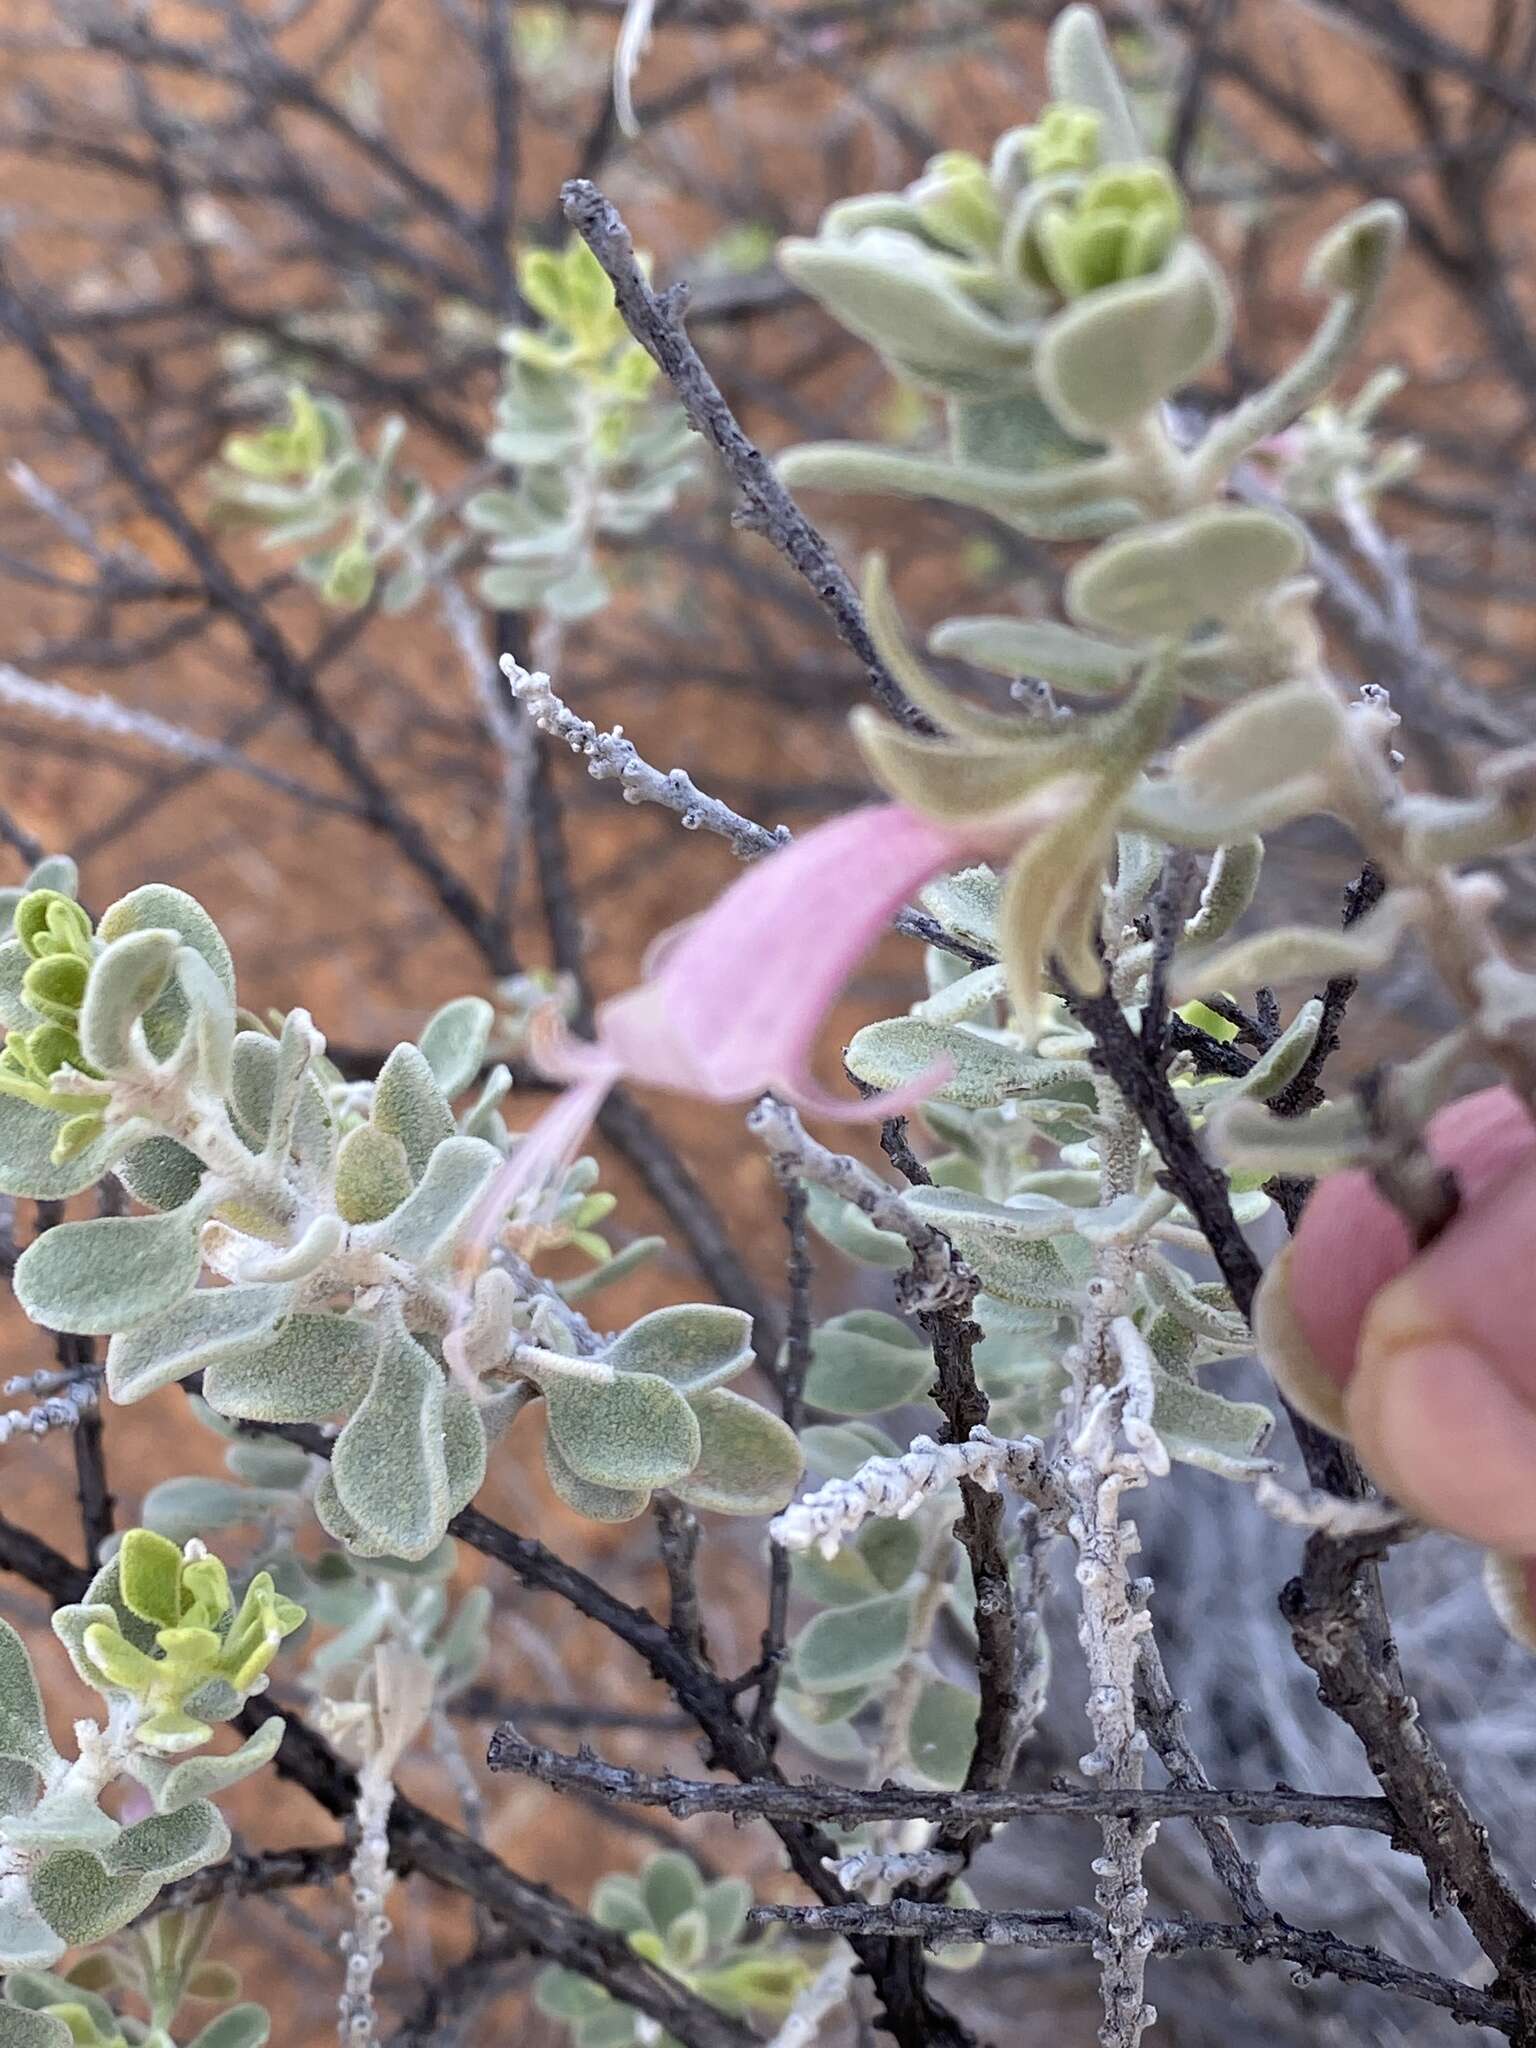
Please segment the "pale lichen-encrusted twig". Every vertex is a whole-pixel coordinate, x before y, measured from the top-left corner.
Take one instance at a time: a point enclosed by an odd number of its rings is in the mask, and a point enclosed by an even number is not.
[[[1134,1297],[1135,1247],[1107,1241],[1097,1248],[1094,1276],[1087,1282],[1078,1338],[1064,1356],[1071,1379],[1067,1428],[1051,1474],[1069,1506],[1067,1527],[1079,1555],[1076,1573],[1081,1595],[1079,1634],[1090,1676],[1087,1709],[1096,1745],[1080,1762],[1084,1773],[1110,1789],[1141,1789],[1148,1740],[1137,1723],[1135,1681],[1141,1643],[1150,1630],[1149,1582],[1132,1577],[1131,1563],[1141,1544],[1135,1524],[1121,1519],[1121,1496],[1168,1470],[1168,1455],[1152,1427],[1154,1358],[1129,1313]],[[1101,1966],[1102,2048],[1136,2048],[1156,2014],[1143,1995],[1150,1944],[1142,1860],[1156,1833],[1156,1824],[1116,1816],[1103,1822],[1104,1854],[1093,1864],[1104,1927],[1093,1948]],[[1098,1082],[1101,1201],[1112,1202],[1134,1191],[1142,1134],[1134,1111],[1107,1076]]]
[[[965,1444],[941,1444],[919,1435],[900,1457],[873,1456],[847,1479],[832,1479],[781,1513],[769,1525],[772,1538],[789,1551],[817,1550],[829,1560],[866,1521],[877,1518],[908,1519],[929,1499],[964,1477],[993,1492],[1005,1477],[1035,1500],[1045,1498],[1043,1446],[1035,1439],[1004,1440],[978,1428]]]
[[[881,1890],[889,1891],[906,1884],[926,1884],[959,1874],[965,1861],[959,1854],[923,1848],[907,1851],[863,1848],[841,1858],[826,1858],[823,1864],[849,1892],[872,1893]]]
[[[767,2048],[808,2048],[817,2038],[823,2022],[849,1997],[849,1988],[856,1960],[852,1950],[845,1943],[838,1943],[818,1975],[801,1991]]]
[[[1380,1534],[1384,1543],[1416,1533],[1418,1526],[1410,1515],[1390,1501],[1345,1499],[1320,1490],[1295,1491],[1268,1474],[1261,1474],[1255,1482],[1254,1497],[1260,1507],[1283,1525],[1311,1534],[1320,1533],[1337,1540]]]
[[[562,742],[586,758],[588,774],[596,781],[618,780],[626,803],[654,803],[676,814],[687,830],[705,830],[724,838],[741,858],[752,858],[789,842],[790,834],[785,826],[770,830],[745,817],[720,800],[701,792],[684,769],[661,771],[645,760],[619,725],[606,732],[571,710],[555,692],[547,673],[526,670],[510,655],[503,655],[500,664],[515,697],[541,732]]]
[[[913,1253],[913,1270],[905,1285],[903,1307],[916,1314],[950,1307],[968,1307],[977,1287],[974,1277],[954,1253],[947,1239],[910,1209],[900,1193],[856,1159],[830,1151],[806,1133],[797,1112],[771,1095],[765,1095],[747,1116],[747,1128],[765,1144],[777,1172],[793,1172],[857,1207],[876,1227],[900,1237]]]
[[[67,1375],[49,1370],[8,1380],[2,1389],[8,1396],[36,1392],[47,1396],[31,1406],[0,1412],[0,1446],[19,1434],[42,1436],[57,1428],[77,1428],[84,1415],[95,1410],[99,1404],[99,1378],[96,1374]]]

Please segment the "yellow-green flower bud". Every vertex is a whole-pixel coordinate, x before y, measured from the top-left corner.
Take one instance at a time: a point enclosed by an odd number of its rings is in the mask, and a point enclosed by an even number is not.
[[[351,610],[361,609],[372,597],[376,574],[374,562],[362,540],[354,540],[338,550],[331,563],[322,586],[322,595],[329,602]]]
[[[967,255],[991,255],[997,250],[1002,234],[1002,215],[987,167],[979,158],[964,152],[950,151],[931,158],[923,178],[909,188],[907,195],[928,233],[948,247]]]
[[[92,950],[92,925],[87,913],[72,899],[56,891],[44,889],[29,892],[18,902],[14,915],[14,929],[25,950],[34,961],[61,955],[77,957],[89,961]]]
[[[302,386],[295,385],[288,391],[290,418],[287,426],[274,427],[255,434],[228,436],[222,448],[223,459],[233,468],[262,482],[308,477],[325,461],[328,450],[328,437],[323,413]]]
[[[1165,261],[1183,226],[1183,201],[1171,174],[1159,163],[1107,168],[1090,178],[1073,199],[1043,204],[1031,225],[1027,259],[1039,278],[1069,299],[1158,271]]]
[[[1061,173],[1088,172],[1097,168],[1100,157],[1101,116],[1092,109],[1066,102],[1048,105],[1030,136],[1026,149],[1032,174],[1037,179]]]
[[[40,1016],[62,1026],[73,1028],[83,1002],[89,973],[89,963],[75,954],[63,952],[34,960],[22,978],[22,995],[28,1006]]]
[[[191,1557],[154,1531],[136,1529],[125,1535],[117,1564],[122,1605],[140,1621],[155,1627],[156,1656],[134,1644],[115,1626],[97,1622],[84,1631],[85,1652],[108,1684],[133,1695],[145,1710],[134,1731],[144,1746],[170,1754],[198,1746],[212,1733],[208,1725],[187,1710],[187,1702],[214,1681],[222,1681],[242,1698],[256,1686],[283,1640],[304,1622],[305,1610],[276,1592],[270,1574],[257,1574],[231,1619],[232,1596],[225,1566],[193,1545]]]

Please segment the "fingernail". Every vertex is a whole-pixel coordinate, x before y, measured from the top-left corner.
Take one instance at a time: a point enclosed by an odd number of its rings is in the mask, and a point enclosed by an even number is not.
[[[1484,1583],[1489,1601],[1498,1619],[1510,1636],[1528,1650],[1536,1651],[1536,1560],[1491,1552],[1484,1559]]]
[[[1318,1427],[1337,1437],[1348,1437],[1348,1426],[1342,1388],[1320,1363],[1308,1342],[1294,1306],[1291,1276],[1292,1245],[1286,1244],[1267,1269],[1253,1303],[1253,1328],[1258,1355],[1291,1407]]]
[[[1351,1435],[1369,1472],[1392,1496],[1416,1514],[1498,1551],[1536,1553],[1536,1412],[1511,1390],[1493,1363],[1457,1332],[1436,1327],[1435,1306],[1408,1277],[1382,1291],[1361,1334],[1359,1365],[1344,1398]]]

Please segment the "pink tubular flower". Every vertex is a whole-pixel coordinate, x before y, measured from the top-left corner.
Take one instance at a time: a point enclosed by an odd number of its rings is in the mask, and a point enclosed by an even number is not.
[[[899,1113],[932,1094],[948,1070],[941,1065],[896,1092],[861,1099],[833,1096],[815,1082],[808,1065],[819,1029],[853,971],[910,896],[940,873],[992,853],[1010,850],[1064,813],[1081,794],[1078,778],[1064,778],[1039,791],[1005,822],[994,815],[965,828],[935,822],[898,803],[865,808],[826,823],[751,866],[700,916],[662,936],[638,986],[600,1006],[593,1042],[557,1030],[534,1052],[538,1065],[569,1088],[522,1140],[487,1189],[468,1233],[464,1252],[471,1271],[480,1263],[513,1205],[526,1191],[556,1182],[577,1151],[607,1092],[622,1079],[722,1102],[745,1102],[771,1090],[816,1115],[863,1121]]]

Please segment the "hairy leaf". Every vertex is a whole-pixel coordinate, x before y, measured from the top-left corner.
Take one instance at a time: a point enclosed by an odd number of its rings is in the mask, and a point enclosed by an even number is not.
[[[170,1309],[194,1288],[200,1268],[198,1209],[195,1205],[160,1216],[99,1218],[55,1226],[30,1245],[17,1262],[13,1279],[17,1297],[31,1319],[47,1328],[84,1334],[108,1334],[128,1329]]]

